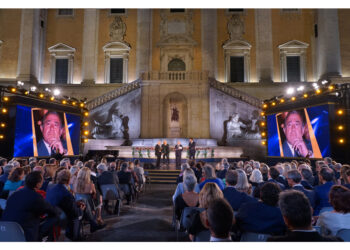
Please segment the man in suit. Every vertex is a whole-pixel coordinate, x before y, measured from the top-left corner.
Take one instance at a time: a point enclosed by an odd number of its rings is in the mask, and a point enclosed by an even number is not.
[[[332,207],[332,206],[329,202],[329,193],[331,188],[334,184],[333,180],[334,176],[334,174],[333,170],[327,167],[324,167],[320,170],[319,175],[319,180],[321,184],[321,185],[317,186],[314,188],[315,194],[315,207],[314,214],[315,216],[319,215],[320,210],[325,207]]]
[[[195,146],[196,148],[196,144],[193,140],[193,138],[190,138],[189,141],[189,159],[195,159],[195,155],[196,151]]]
[[[248,202],[254,202],[258,201],[245,193],[237,191],[234,186],[237,184],[238,175],[236,170],[228,170],[225,176],[226,183],[226,187],[223,191],[224,197],[229,203],[234,211],[238,211],[241,205]]]
[[[176,163],[176,168],[180,168],[181,164],[181,157],[183,149],[183,145],[182,147],[180,140],[179,142],[178,140],[177,145],[175,145],[175,149]]]
[[[301,192],[305,194],[308,199],[310,203],[312,208],[316,207],[315,206],[315,195],[313,191],[305,189],[301,183],[301,174],[296,170],[289,170],[287,174],[287,181],[289,186],[293,189]]]
[[[282,147],[283,149],[283,153],[285,157],[313,157],[313,153],[311,143],[303,138],[306,127],[305,121],[303,117],[299,111],[290,111],[287,115],[284,121],[283,128],[284,133],[287,139],[283,143]]]
[[[274,236],[267,239],[267,241],[286,242],[308,242],[331,241],[342,241],[340,238],[331,236],[321,236],[312,226],[312,209],[309,202],[307,198],[303,193],[293,190],[289,190],[281,193],[279,201],[279,206],[281,210],[284,221],[289,230],[286,235],[282,236]]]
[[[24,231],[26,241],[40,241],[44,236],[49,235],[49,240],[53,240],[52,236],[53,234],[53,226],[58,223],[58,211],[49,203],[43,199],[41,195],[36,192],[36,190],[40,189],[43,183],[43,178],[40,172],[35,171],[28,174],[25,180],[25,187],[13,193],[7,201],[6,209],[4,210],[2,218],[3,221],[14,221],[21,225]],[[42,216],[46,214],[47,216],[42,223]]]
[[[165,158],[166,160],[166,164],[169,168],[169,155],[170,151],[169,144],[168,145],[166,140],[164,140],[162,145],[161,147],[161,151],[163,155],[163,165],[165,162]]]
[[[60,116],[57,112],[53,111],[48,111],[44,116],[41,122],[40,128],[43,138],[37,144],[38,156],[49,156],[58,154],[63,155],[67,155],[67,148],[66,141],[61,138],[64,133],[64,129],[63,123]]]
[[[279,179],[280,173],[275,167],[271,167],[269,170],[268,174],[269,176],[268,182],[272,182],[277,184],[282,189],[280,190],[284,190],[286,189],[285,185],[277,181],[278,177]]]
[[[160,161],[162,152],[161,149],[161,141],[158,141],[155,147],[155,154],[157,158],[156,164],[156,168],[159,169],[160,167]]]

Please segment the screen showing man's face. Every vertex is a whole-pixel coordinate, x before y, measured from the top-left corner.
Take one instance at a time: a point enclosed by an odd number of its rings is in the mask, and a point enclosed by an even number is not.
[[[304,132],[304,127],[302,121],[302,120],[299,114],[292,114],[288,116],[286,121],[285,123],[284,132],[288,142],[289,143],[293,145],[297,140],[302,140],[302,139]]]
[[[61,123],[60,119],[57,114],[49,114],[43,122],[43,123],[40,127],[41,131],[43,135],[44,140],[49,144],[50,144],[56,141],[59,141],[62,134],[63,130],[61,127]]]

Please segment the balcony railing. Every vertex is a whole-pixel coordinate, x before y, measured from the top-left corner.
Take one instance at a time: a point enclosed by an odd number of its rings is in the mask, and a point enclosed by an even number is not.
[[[159,80],[166,81],[200,81],[207,80],[208,78],[208,72],[206,71],[170,71],[164,72],[156,71],[153,71],[149,72],[142,72],[140,76],[142,80],[149,81],[155,81]]]

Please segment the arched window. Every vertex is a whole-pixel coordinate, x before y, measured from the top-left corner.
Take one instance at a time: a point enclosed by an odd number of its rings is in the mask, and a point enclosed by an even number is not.
[[[173,59],[169,62],[168,67],[168,71],[186,71],[186,67],[185,63],[180,59],[176,58],[174,59]]]

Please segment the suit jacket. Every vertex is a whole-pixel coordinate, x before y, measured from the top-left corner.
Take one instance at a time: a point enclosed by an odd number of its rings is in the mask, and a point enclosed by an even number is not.
[[[267,241],[274,242],[316,242],[333,241],[331,242],[338,241],[344,241],[338,237],[330,236],[323,236],[318,233],[319,232],[314,231],[306,232],[296,231],[292,231],[283,236],[273,236],[268,238]]]
[[[76,204],[76,202],[74,197],[68,189],[62,184],[56,184],[56,185],[49,189],[46,195],[46,199],[51,205],[56,206],[62,209],[65,213],[68,219],[71,220],[76,219],[79,215],[79,210],[80,210]]]
[[[287,140],[285,140],[282,145],[283,153],[284,157],[304,157],[300,155],[295,151],[294,150],[294,154],[293,154],[288,145]],[[312,146],[310,141],[308,141],[304,140],[304,141],[306,145],[307,149],[312,151]]]
[[[103,185],[110,184],[118,185],[119,181],[118,176],[113,174],[112,172],[104,171],[101,175],[97,177],[97,182],[99,186]]]
[[[305,180],[301,180],[301,186],[302,184],[304,188],[309,190],[313,190],[314,189],[312,185],[307,181]]]
[[[190,141],[189,146],[189,152],[191,153],[195,153],[196,149],[195,148],[196,144],[194,140],[192,143]]]
[[[278,207],[274,207],[267,205],[262,202],[255,201],[242,204],[235,217],[238,228],[242,231],[248,232],[252,232],[266,234],[282,234],[286,231],[286,227],[280,210]]]
[[[170,151],[169,146],[169,144],[162,144],[161,148],[161,152],[165,155],[169,155]]]
[[[25,187],[17,191],[12,194],[7,201],[6,209],[3,213],[2,220],[5,221],[12,221],[16,222],[21,225],[24,231],[25,235],[26,241],[38,241],[39,234],[40,218],[41,215],[46,214],[50,217],[54,217],[58,215],[54,207],[44,200],[43,197],[34,190],[26,187]]]
[[[309,190],[305,189],[301,184],[299,185],[297,185],[291,188],[293,189],[304,193],[309,200],[310,202],[310,206],[311,204],[312,208],[315,208],[315,194],[313,190]]]
[[[329,202],[329,193],[331,188],[334,184],[331,180],[330,182],[326,182],[325,184],[318,186],[317,185],[314,189],[315,195],[315,206],[314,215],[317,216],[322,208],[325,207],[331,207],[331,205]]]
[[[181,154],[183,150],[183,146],[180,144],[181,145],[176,144],[175,147],[175,152],[176,156],[181,156]]]
[[[156,143],[155,150],[155,155],[157,156],[161,156],[161,146],[157,144]]]
[[[280,187],[282,191],[286,189],[285,185],[271,178],[271,179],[268,180],[268,182],[271,182],[276,184],[280,186],[278,187]]]
[[[249,202],[254,202],[258,201],[254,198],[246,194],[247,193],[237,191],[235,188],[230,186],[231,187],[226,187],[223,191],[224,197],[229,203],[234,211],[238,211],[242,204]]]
[[[221,179],[225,179],[225,176],[227,172],[227,169],[226,168],[216,173],[217,177]]]
[[[42,139],[37,143],[38,155],[39,156],[47,156],[56,155],[52,151],[50,155],[46,147],[43,139]],[[63,148],[66,149],[67,149],[67,145],[66,141],[61,140]]]
[[[277,181],[284,185],[286,189],[287,188],[289,187],[289,186],[287,181],[284,176],[281,176],[281,175],[275,180]]]

